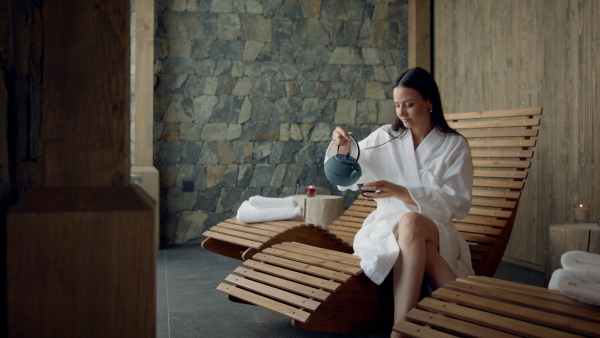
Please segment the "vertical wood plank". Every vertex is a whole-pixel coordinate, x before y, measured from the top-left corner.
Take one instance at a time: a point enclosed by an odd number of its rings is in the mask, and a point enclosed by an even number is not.
[[[420,67],[425,69],[431,72],[431,0],[409,0],[408,9],[408,53],[409,51],[408,64],[409,68]]]
[[[513,258],[545,266],[549,224],[573,221],[572,204],[585,203],[593,205],[591,220],[600,217],[600,191],[597,187],[600,177],[600,115],[597,111],[600,101],[598,93],[600,78],[600,43],[600,24],[594,19],[600,16],[600,1],[549,1],[538,0],[507,1],[459,0],[440,0],[433,3],[433,62],[434,74],[439,84],[445,111],[449,113],[455,112],[542,106],[544,110],[538,143],[509,245],[505,253]]]
[[[43,127],[42,135],[44,176],[43,185],[48,187],[71,186],[125,186],[129,184],[130,153],[129,144],[129,78],[120,74],[129,75],[129,35],[122,32],[129,32],[130,1],[106,1],[98,3],[89,2],[56,1],[43,6],[44,45],[43,54]]]

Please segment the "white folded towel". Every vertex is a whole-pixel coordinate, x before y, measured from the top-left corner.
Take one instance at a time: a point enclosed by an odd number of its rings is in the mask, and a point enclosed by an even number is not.
[[[390,224],[386,220],[382,220],[373,224],[367,228],[362,228],[356,235],[353,245],[355,252],[361,259],[360,264],[366,276],[370,278],[375,283],[379,285],[383,282],[393,267],[399,254],[399,246]]]
[[[600,255],[582,251],[570,251],[565,253],[561,257],[561,263],[563,268],[571,270],[589,270],[600,271]]]
[[[291,220],[303,221],[302,208],[298,206],[297,207],[279,208],[258,208],[252,207],[249,201],[244,201],[237,212],[237,220],[243,223],[251,223],[268,221]]]
[[[557,290],[572,298],[576,299],[584,303],[596,306],[600,306],[600,271],[592,270],[580,270],[558,269],[554,271],[550,280],[548,288],[551,289]]]
[[[293,197],[279,198],[274,198],[258,196],[252,196],[249,200],[251,206],[257,208],[288,208],[295,207],[296,205]]]

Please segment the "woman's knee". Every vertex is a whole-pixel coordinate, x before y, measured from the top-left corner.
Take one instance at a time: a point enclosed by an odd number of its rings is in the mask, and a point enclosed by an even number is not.
[[[416,212],[408,212],[402,216],[400,220],[397,225],[397,232],[399,241],[410,241],[419,240],[423,238],[422,227],[418,226],[423,216]]]

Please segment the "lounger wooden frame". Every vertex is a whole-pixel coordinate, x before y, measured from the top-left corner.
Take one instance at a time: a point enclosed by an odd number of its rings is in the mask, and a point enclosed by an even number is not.
[[[232,300],[251,303],[266,307],[290,317],[296,327],[315,331],[343,333],[389,333],[392,312],[389,279],[379,288],[361,273],[349,274],[345,281],[337,281],[331,277],[321,276],[329,281],[341,283],[339,289],[328,291],[329,295],[316,304],[311,302],[303,303],[293,296],[301,293],[298,286],[289,287],[289,282],[304,284],[303,280],[315,275],[316,268],[341,273],[347,272],[331,265],[322,266],[323,262],[307,260],[301,257],[323,255],[322,248],[347,254],[352,252],[351,247],[355,233],[359,230],[363,221],[376,206],[374,202],[359,198],[344,214],[325,229],[317,226],[286,222],[277,223],[291,225],[278,234],[263,237],[252,246],[238,239],[248,240],[247,231],[259,224],[236,228],[237,233],[222,233],[223,223],[205,233],[208,238],[202,245],[206,249],[244,260],[253,259],[244,263],[244,269],[258,270],[253,276],[243,270],[237,270],[218,289],[228,294]],[[469,244],[474,269],[477,275],[492,277],[499,264],[511,233],[528,168],[530,167],[540,122],[541,108],[520,109],[452,114],[446,116],[450,126],[459,131],[468,141],[471,147],[474,169],[474,182],[472,206],[467,217],[461,220],[453,220],[462,236]],[[287,242],[297,242],[312,246],[303,248],[302,254],[290,250],[290,246],[301,245]],[[253,264],[259,264],[278,271],[277,273],[262,271]],[[334,253],[328,252],[322,259],[336,261]],[[311,229],[309,234],[297,236],[303,229]],[[224,222],[241,225],[234,220]],[[301,280],[289,279],[288,274]],[[273,222],[260,223],[269,226]],[[225,235],[235,238],[227,239]]]

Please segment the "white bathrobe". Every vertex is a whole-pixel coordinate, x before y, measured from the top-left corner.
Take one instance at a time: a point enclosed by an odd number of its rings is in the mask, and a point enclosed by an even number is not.
[[[394,132],[388,124],[375,131],[365,139],[359,142],[361,151],[359,161],[363,174],[356,184],[379,180],[385,180],[406,187],[417,206],[407,204],[395,198],[377,199],[377,209],[366,218],[361,229],[354,238],[354,252],[362,258],[361,265],[367,276],[377,284],[381,284],[390,271],[398,255],[398,246],[391,229],[405,213],[412,211],[418,212],[432,219],[439,229],[439,252],[458,276],[462,277],[474,274],[468,245],[462,238],[451,220],[452,218],[461,219],[467,215],[471,204],[473,171],[469,145],[461,135],[443,133],[434,128],[415,150],[410,129],[401,137],[385,143],[401,132]],[[337,146],[331,143],[327,151],[326,160],[337,153]],[[358,190],[358,185],[347,187],[337,187],[341,190]],[[355,144],[351,156],[356,157]],[[366,148],[383,144],[385,145],[370,149]]]

